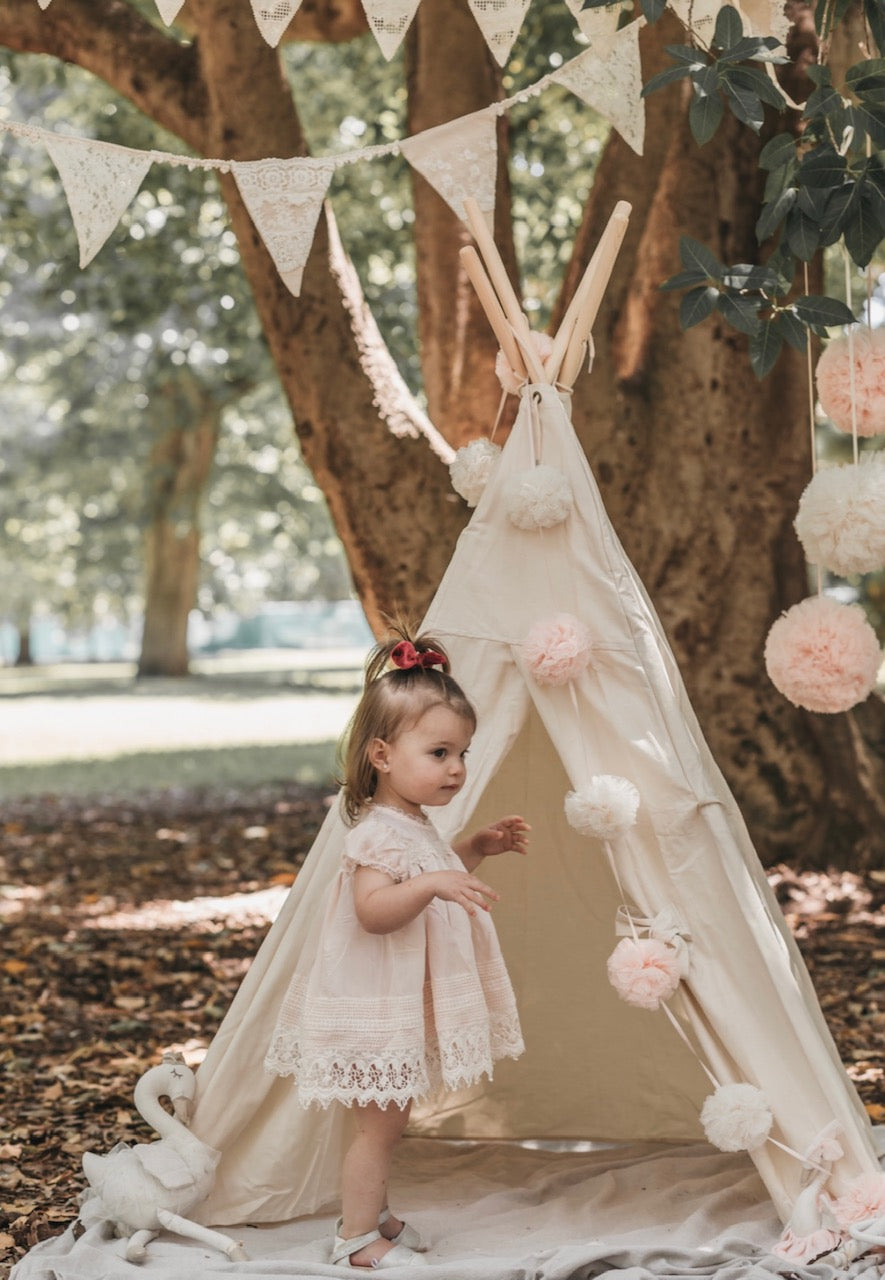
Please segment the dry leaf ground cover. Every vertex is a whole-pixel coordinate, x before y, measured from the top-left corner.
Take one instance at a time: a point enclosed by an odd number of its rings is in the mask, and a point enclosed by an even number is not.
[[[83,1150],[107,1150],[118,1140],[146,1141],[152,1137],[133,1110],[132,1093],[137,1076],[167,1047],[177,1047],[196,1063],[217,1026],[326,813],[329,784],[272,782],[224,787],[178,786],[121,795],[105,786],[102,798],[54,794],[4,799],[0,812],[0,978],[4,990],[0,1008],[0,1274],[34,1242],[63,1229],[76,1215]],[[885,1066],[883,993],[885,876],[805,874],[779,866],[771,879],[811,970],[839,1051],[874,1120],[885,1123]],[[265,765],[275,771],[280,762],[267,757]]]

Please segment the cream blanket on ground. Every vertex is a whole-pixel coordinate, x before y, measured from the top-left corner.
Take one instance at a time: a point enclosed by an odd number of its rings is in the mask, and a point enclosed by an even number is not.
[[[857,1261],[847,1271],[822,1262],[800,1270],[767,1253],[780,1234],[780,1224],[758,1174],[747,1157],[721,1154],[705,1144],[681,1147],[647,1145],[565,1152],[505,1144],[463,1144],[408,1138],[398,1153],[391,1202],[421,1233],[429,1247],[426,1268],[390,1271],[406,1280],[419,1274],[429,1280],[642,1280],[663,1276],[675,1280],[766,1280],[785,1274],[809,1280],[880,1277],[882,1254]],[[101,1240],[95,1227],[75,1242],[71,1230],[36,1247],[14,1270],[11,1280],[132,1280],[140,1273],[151,1280],[219,1280],[233,1277],[341,1277],[343,1270],[328,1263],[334,1218],[319,1215],[276,1226],[225,1228],[226,1233],[243,1241],[252,1261],[235,1263],[197,1244],[165,1236],[150,1244],[147,1262],[137,1267],[123,1259],[123,1242]]]

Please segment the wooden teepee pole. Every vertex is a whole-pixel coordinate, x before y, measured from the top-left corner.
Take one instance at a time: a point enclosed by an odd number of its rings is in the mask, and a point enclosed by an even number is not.
[[[632,207],[627,201],[619,201],[613,211],[557,332],[552,349],[545,362],[545,372],[550,381],[572,386],[581,366],[587,342],[626,231]]]
[[[474,288],[500,346],[507,360],[517,377],[521,378],[525,376],[525,363],[512,329],[474,246],[470,245],[462,248],[458,254]]]

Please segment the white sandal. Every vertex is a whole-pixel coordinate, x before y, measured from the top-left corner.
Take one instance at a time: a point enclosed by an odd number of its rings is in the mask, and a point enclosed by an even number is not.
[[[369,1265],[365,1266],[351,1262],[351,1255],[363,1248],[378,1241],[390,1243],[376,1230],[346,1240],[336,1234],[332,1249],[331,1262],[335,1265],[343,1266],[358,1270],[365,1270],[408,1265],[422,1267],[427,1265],[425,1259],[403,1244],[397,1244],[377,1259],[373,1259]]]
[[[422,1251],[426,1249],[417,1230],[409,1224],[404,1222],[400,1232],[394,1237],[382,1237],[394,1245],[401,1245],[416,1251]],[[379,1229],[392,1217],[389,1207],[382,1210],[378,1219]],[[343,1218],[338,1217],[335,1226],[336,1238],[340,1238],[343,1222]]]

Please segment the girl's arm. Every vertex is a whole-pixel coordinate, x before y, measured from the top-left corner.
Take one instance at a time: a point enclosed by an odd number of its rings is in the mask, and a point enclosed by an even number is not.
[[[369,867],[359,866],[354,873],[354,896],[357,919],[366,932],[381,934],[393,932],[414,920],[436,897],[459,904],[472,916],[478,908],[489,910],[487,899],[497,901],[500,895],[489,886],[466,871],[446,871],[423,873],[397,883],[385,872]]]
[[[473,872],[485,856],[492,856],[509,851],[515,851],[522,854],[527,854],[528,833],[531,829],[521,816],[511,815],[500,820],[453,845],[454,850],[464,864],[468,872]]]

